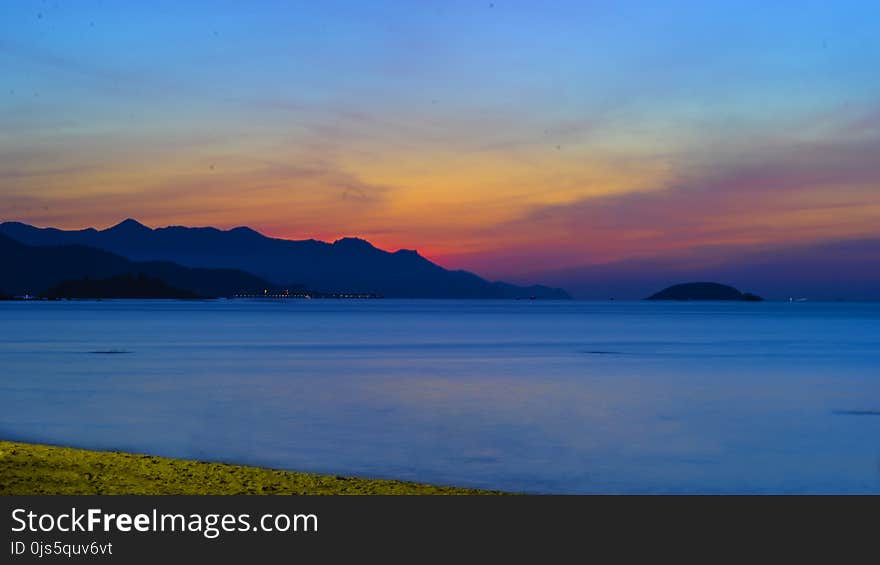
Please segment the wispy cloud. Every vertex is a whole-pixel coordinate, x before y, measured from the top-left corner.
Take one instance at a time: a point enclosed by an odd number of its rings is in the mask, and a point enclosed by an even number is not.
[[[194,168],[192,162],[185,168],[138,178],[138,174],[96,169],[61,168],[45,172],[51,182],[85,184],[98,181],[105,188],[86,194],[60,191],[52,197],[27,197],[27,187],[46,182],[45,178],[12,171],[4,182],[17,181],[19,188],[15,193],[9,188],[1,201],[8,218],[45,225],[51,221],[62,227],[81,227],[113,223],[116,219],[129,216],[138,218],[156,225],[199,223],[230,227],[242,224],[244,218],[253,226],[277,235],[310,237],[319,236],[337,228],[327,225],[323,215],[329,213],[341,220],[341,226],[356,224],[364,216],[376,214],[386,202],[387,187],[369,183],[331,162],[313,162],[306,165],[293,165],[261,159],[245,159],[238,157],[207,156],[202,158],[200,168]],[[57,210],[65,210],[60,217]]]
[[[880,234],[880,168],[876,167],[880,149],[880,128],[867,118],[842,121],[834,135],[817,140],[767,138],[758,139],[754,149],[737,145],[728,152],[717,149],[691,164],[679,164],[665,184],[622,193],[586,197],[558,204],[532,206],[517,219],[485,228],[499,241],[514,239],[520,234],[530,234],[530,240],[520,239],[519,265],[532,265],[544,262],[543,266],[600,263],[620,259],[682,253],[697,247],[718,246],[729,250],[744,246],[785,242],[791,243]],[[492,268],[498,268],[500,261],[492,261],[492,249],[469,257],[460,257],[472,267],[480,260]]]

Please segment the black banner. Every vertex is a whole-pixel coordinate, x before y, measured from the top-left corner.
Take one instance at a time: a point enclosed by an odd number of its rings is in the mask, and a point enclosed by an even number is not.
[[[64,496],[42,497],[1,497],[3,538],[1,563],[68,562],[165,563],[335,561],[345,559],[419,562],[438,559],[459,562],[512,560],[545,563],[590,560],[612,554],[616,561],[632,558],[693,555],[712,562],[723,557],[761,558],[773,554],[784,557],[803,552],[836,560],[864,549],[873,552],[876,527],[871,518],[877,499],[870,497],[717,497],[511,496],[507,497],[373,496],[300,496],[258,497]]]

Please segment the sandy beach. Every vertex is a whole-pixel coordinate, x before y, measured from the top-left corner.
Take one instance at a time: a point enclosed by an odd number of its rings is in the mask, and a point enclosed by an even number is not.
[[[119,452],[106,452],[5,441],[0,441],[0,495],[91,495],[96,494],[183,495],[436,495],[501,494],[496,492],[389,480],[381,480],[303,473],[217,463],[183,460]]]

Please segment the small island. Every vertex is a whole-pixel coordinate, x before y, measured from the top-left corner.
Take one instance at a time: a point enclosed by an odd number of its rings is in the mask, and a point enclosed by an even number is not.
[[[130,274],[103,279],[92,279],[88,278],[63,281],[46,292],[44,296],[54,299],[192,299],[200,298],[195,293],[172,287],[162,280],[142,274],[135,276]]]
[[[673,285],[646,298],[648,300],[706,301],[739,301],[756,302],[763,301],[763,298],[751,293],[744,293],[731,286],[713,282],[693,282]]]

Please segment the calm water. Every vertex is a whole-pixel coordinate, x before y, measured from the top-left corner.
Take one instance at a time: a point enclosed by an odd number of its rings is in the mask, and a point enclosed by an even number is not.
[[[329,473],[393,478],[520,491],[562,493],[705,492],[880,492],[880,304],[820,303],[726,304],[504,301],[309,301],[0,303],[0,437],[104,449],[117,449]]]

